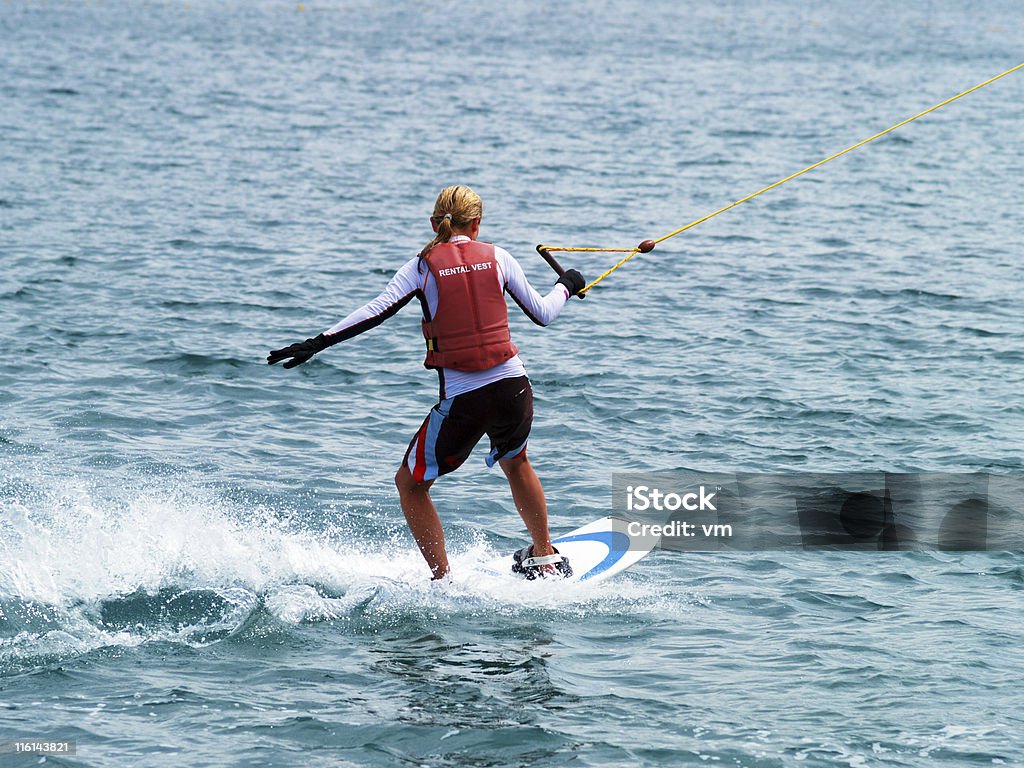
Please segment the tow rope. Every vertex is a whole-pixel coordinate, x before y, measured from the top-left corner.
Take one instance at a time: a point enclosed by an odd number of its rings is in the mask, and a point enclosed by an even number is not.
[[[1006,76],[1024,68],[1024,63],[1020,64],[885,129],[873,135],[742,198],[695,220],[657,239],[648,239],[631,248],[566,247],[538,245],[537,251],[557,273],[562,274],[565,270],[551,254],[555,252],[579,252],[626,253],[624,257],[584,287],[580,293],[581,298],[592,288],[604,280],[639,253],[649,253],[659,244],[781,185],[861,147],[901,127],[943,107]]]

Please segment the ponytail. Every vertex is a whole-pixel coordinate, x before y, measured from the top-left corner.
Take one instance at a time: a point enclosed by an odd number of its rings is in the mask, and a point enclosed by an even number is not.
[[[435,237],[421,250],[419,257],[421,261],[426,259],[430,252],[436,245],[449,241],[453,233],[453,218],[451,213],[447,213],[440,217],[432,216],[431,221],[437,225],[437,231]]]

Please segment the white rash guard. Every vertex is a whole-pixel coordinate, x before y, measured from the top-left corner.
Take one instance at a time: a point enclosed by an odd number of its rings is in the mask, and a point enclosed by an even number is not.
[[[343,319],[324,333],[332,344],[346,340],[380,324],[396,313],[413,298],[417,298],[433,318],[437,308],[438,294],[433,276],[418,256],[409,260],[397,271],[381,294]],[[519,263],[504,249],[495,245],[495,258],[499,267],[495,274],[503,288],[534,323],[545,327],[557,318],[569,297],[569,290],[559,283],[543,298],[530,284]],[[448,368],[439,369],[441,400],[476,389],[501,379],[525,375],[525,367],[520,357],[516,355],[493,368],[480,371],[460,371]],[[457,234],[450,242],[469,241],[469,237]]]

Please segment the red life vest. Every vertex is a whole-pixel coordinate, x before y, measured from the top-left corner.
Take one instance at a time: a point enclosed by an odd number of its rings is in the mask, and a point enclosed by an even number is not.
[[[475,241],[454,242],[435,245],[426,258],[427,265],[436,282],[438,298],[432,319],[423,321],[422,328],[427,347],[425,368],[449,368],[462,371],[482,371],[503,363],[519,352],[511,341],[502,281],[496,272],[499,268],[492,244]]]

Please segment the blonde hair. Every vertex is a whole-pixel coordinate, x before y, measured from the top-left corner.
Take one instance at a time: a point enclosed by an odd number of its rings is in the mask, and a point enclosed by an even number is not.
[[[474,219],[482,218],[483,204],[480,196],[467,186],[457,185],[445,188],[438,194],[430,221],[438,226],[436,235],[423,249],[419,255],[420,259],[426,259],[430,252],[436,245],[450,241],[454,228],[465,229]]]

